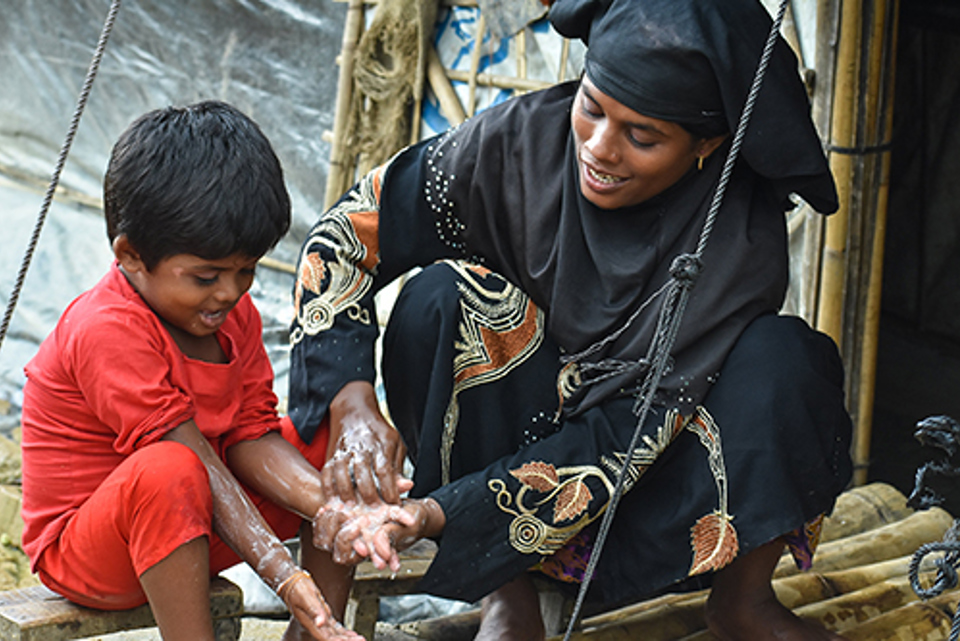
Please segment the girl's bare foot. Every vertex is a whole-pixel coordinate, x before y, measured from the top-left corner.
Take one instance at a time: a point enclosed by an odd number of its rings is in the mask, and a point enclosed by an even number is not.
[[[542,620],[537,590],[529,577],[523,575],[498,589],[483,599],[480,629],[474,640],[478,641],[544,641],[545,631]]]
[[[843,641],[843,637],[801,619],[778,601],[771,585],[772,574],[783,549],[782,541],[777,539],[739,558],[715,575],[711,595],[707,602],[705,615],[709,631],[721,641]]]

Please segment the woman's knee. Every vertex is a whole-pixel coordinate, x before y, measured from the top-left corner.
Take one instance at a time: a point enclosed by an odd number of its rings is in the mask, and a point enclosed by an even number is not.
[[[803,319],[793,316],[769,314],[755,319],[743,332],[725,363],[721,377],[746,375],[769,384],[779,381],[786,383],[797,383],[810,376],[842,386],[843,382],[843,367],[835,343],[826,335],[810,327]]]
[[[422,325],[430,326],[426,321],[432,318],[439,318],[456,309],[459,297],[456,272],[443,262],[438,262],[425,267],[418,273],[405,282],[394,305],[394,312],[399,311],[401,316],[405,315],[425,321]]]

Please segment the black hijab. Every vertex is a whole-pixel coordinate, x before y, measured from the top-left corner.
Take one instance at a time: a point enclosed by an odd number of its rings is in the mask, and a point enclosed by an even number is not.
[[[582,197],[569,114],[577,85],[569,84],[503,103],[472,118],[430,147],[427,163],[436,178],[426,191],[442,219],[438,224],[454,232],[470,251],[525,290],[547,314],[547,330],[567,353],[577,353],[606,338],[603,347],[583,360],[592,363],[642,361],[650,345],[660,306],[659,292],[670,277],[669,270],[676,255],[694,252],[729,143],[723,144],[700,171],[695,168],[667,190],[645,202],[617,210],[602,210]],[[787,239],[784,216],[788,193],[796,191],[820,211],[831,212],[837,207],[834,185],[813,125],[794,56],[781,40],[757,104],[755,115],[703,260],[704,270],[692,292],[674,348],[672,366],[661,382],[656,402],[689,413],[703,398],[740,333],[757,316],[780,309],[787,284]],[[590,40],[584,70],[600,91],[641,113],[663,119],[692,122],[725,117],[733,131],[770,27],[770,17],[756,0],[559,0],[549,15],[560,32]],[[578,413],[614,395],[635,393],[646,371],[643,365],[582,386],[564,411]]]
[[[665,120],[696,123],[724,117],[731,132],[735,130],[773,21],[758,0],[558,0],[550,12],[550,21],[562,36],[582,39],[588,46],[584,64],[586,74],[599,90],[637,112]],[[741,152],[742,159],[758,174],[775,182],[779,193],[797,192],[820,213],[832,213],[838,208],[834,183],[826,167],[819,138],[810,119],[809,106],[793,52],[782,38],[778,38]]]

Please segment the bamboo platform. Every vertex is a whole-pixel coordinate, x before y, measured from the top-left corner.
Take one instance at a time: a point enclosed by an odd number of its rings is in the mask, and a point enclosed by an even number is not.
[[[903,494],[887,484],[875,483],[850,490],[839,497],[834,513],[825,520],[820,547],[811,572],[798,573],[791,557],[786,553],[775,571],[774,588],[780,601],[804,619],[815,621],[853,641],[935,641],[948,639],[952,616],[960,600],[960,590],[952,590],[933,600],[921,601],[909,586],[908,571],[913,554],[921,544],[941,540],[954,518],[939,507],[918,513],[907,507]],[[715,638],[706,631],[702,612],[708,591],[668,594],[584,619],[571,638],[579,640],[613,641],[642,639],[646,641],[710,641]],[[470,612],[394,626],[377,625],[377,638],[401,638],[428,641],[465,641],[474,637],[479,621],[479,611]],[[924,585],[931,585],[936,570],[929,556],[920,570]],[[554,620],[548,641],[560,641],[563,633]],[[366,596],[376,592],[381,579],[367,583],[361,590]],[[408,573],[402,579],[407,585],[414,577]]]

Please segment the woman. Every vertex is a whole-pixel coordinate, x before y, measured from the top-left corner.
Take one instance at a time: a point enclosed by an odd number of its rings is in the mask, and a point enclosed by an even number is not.
[[[834,344],[796,318],[777,316],[787,283],[787,240],[783,213],[795,192],[824,214],[837,209],[836,195],[791,51],[779,41],[679,330],[669,364],[643,427],[641,447],[627,454],[663,291],[678,257],[694,253],[715,187],[771,22],[757,0],[559,0],[549,15],[559,33],[588,41],[584,78],[492,108],[444,135],[409,148],[362,181],[322,218],[303,246],[292,337],[291,416],[305,437],[328,415],[341,448],[326,478],[345,495],[375,500],[378,475],[385,501],[394,499],[389,463],[402,449],[377,411],[372,385],[373,291],[415,265],[430,265],[405,285],[391,315],[384,342],[383,369],[390,413],[417,465],[408,509],[419,519],[416,528],[387,524],[355,549],[386,558],[393,554],[387,542],[439,536],[440,549],[420,588],[468,601],[487,595],[479,638],[543,638],[526,569],[576,584],[589,557],[596,527],[622,468],[627,466],[627,487],[591,584],[591,598],[610,605],[647,595],[692,577],[712,577],[708,626],[721,639],[836,639],[835,635],[808,627],[776,602],[769,580],[785,543],[802,566],[810,565],[820,521],[850,478],[850,421],[843,404],[842,369]],[[359,535],[360,517],[339,531],[340,552]]]

